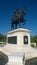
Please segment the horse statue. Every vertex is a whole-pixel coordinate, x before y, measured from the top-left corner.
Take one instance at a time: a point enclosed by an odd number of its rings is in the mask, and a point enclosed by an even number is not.
[[[14,13],[14,18],[12,19],[11,26],[11,30],[13,28],[14,30],[14,27],[17,28],[18,23],[21,27],[21,23],[23,23],[23,26],[25,24],[26,20],[25,21],[24,16],[26,13],[26,9],[24,8],[23,7],[22,11],[19,11],[17,8]]]

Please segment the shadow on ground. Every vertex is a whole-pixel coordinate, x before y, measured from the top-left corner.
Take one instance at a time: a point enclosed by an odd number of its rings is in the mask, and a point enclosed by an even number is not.
[[[0,51],[0,65],[5,65],[8,61],[8,56],[3,53]]]
[[[33,58],[28,60],[26,60],[26,64],[24,65],[37,65],[37,57]]]

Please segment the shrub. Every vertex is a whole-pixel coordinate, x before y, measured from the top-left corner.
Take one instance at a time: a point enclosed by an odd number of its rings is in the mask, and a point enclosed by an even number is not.
[[[33,44],[31,44],[31,47],[35,47],[35,45]]]

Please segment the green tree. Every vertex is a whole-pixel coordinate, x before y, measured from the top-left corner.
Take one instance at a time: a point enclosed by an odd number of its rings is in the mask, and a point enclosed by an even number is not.
[[[3,36],[0,32],[0,41],[2,41],[3,37]]]
[[[3,35],[1,32],[0,34],[0,42],[6,42],[6,35]]]
[[[31,36],[31,41],[32,43],[36,43],[36,48],[37,46],[37,35],[33,35],[35,36]]]

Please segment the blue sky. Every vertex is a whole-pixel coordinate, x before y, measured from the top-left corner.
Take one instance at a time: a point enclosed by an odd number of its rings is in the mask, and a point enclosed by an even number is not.
[[[13,18],[13,11],[17,8],[21,10],[25,5],[26,8],[26,18],[25,16],[26,20],[26,25],[25,23],[24,28],[26,28],[30,30],[31,30],[31,34],[34,35],[36,35],[37,33],[37,0],[0,0],[0,33],[7,34],[8,30],[9,32],[11,28],[10,29],[11,25],[11,18]]]

